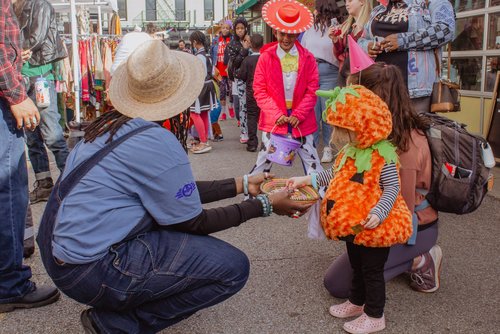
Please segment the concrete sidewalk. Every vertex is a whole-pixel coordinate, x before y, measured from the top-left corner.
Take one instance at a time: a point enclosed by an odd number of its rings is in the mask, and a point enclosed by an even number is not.
[[[306,235],[307,228],[305,219],[294,220],[274,215],[266,219],[257,219],[214,235],[241,249],[247,254],[251,262],[251,274],[247,284],[241,292],[223,303],[202,311],[188,319],[161,332],[167,334],[210,334],[214,333],[235,334],[284,333],[289,334],[309,333],[313,334],[344,333],[342,327],[343,321],[332,318],[328,313],[328,306],[342,301],[329,296],[322,284],[323,276],[331,261],[345,251],[343,242],[309,240]],[[417,293],[409,288],[409,278],[403,275],[388,283],[386,308],[387,328],[383,333],[500,333],[500,291],[498,285],[500,274],[500,262],[498,240],[500,233],[500,202],[495,194],[500,193],[500,176],[498,176],[494,191],[484,201],[480,209],[469,215],[460,216],[445,214],[440,214],[440,234],[438,242],[442,247],[444,255],[440,289],[434,294]],[[22,310],[0,315],[0,333],[83,333],[78,316],[85,307],[64,296],[59,302],[43,308],[31,310]],[[233,121],[222,122],[225,141],[214,145],[213,151],[205,155],[189,155],[196,178],[200,180],[220,179],[245,174],[255,162],[256,153],[248,153],[238,141],[238,131]],[[32,267],[34,281],[40,284],[50,282],[37,253],[26,262]],[[276,166],[272,171],[279,176],[302,175],[300,162],[296,161],[292,168]],[[41,216],[45,203],[33,205],[33,210],[37,223]],[[222,201],[212,206],[226,205],[243,199],[238,199]],[[498,167],[494,172],[499,175]]]

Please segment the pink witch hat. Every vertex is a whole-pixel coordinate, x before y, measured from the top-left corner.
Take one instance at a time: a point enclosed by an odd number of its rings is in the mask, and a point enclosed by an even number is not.
[[[352,74],[357,73],[367,68],[375,63],[373,59],[368,56],[351,36],[352,35],[348,35],[349,54],[350,62],[350,73]]]

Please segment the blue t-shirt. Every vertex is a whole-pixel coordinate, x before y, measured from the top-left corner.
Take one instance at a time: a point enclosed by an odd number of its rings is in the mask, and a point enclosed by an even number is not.
[[[76,264],[88,263],[105,256],[110,246],[124,239],[145,215],[147,211],[159,225],[177,224],[192,219],[201,213],[202,209],[201,203],[187,155],[173,134],[161,127],[155,127],[135,135],[121,144],[105,157],[84,176],[63,201],[60,207],[55,225],[53,241],[53,256],[67,263]],[[78,143],[68,157],[63,177],[81,163],[105,146],[105,141],[109,138],[107,134],[98,138],[92,143]],[[138,118],[125,123],[115,135],[115,139],[139,127],[151,123]]]

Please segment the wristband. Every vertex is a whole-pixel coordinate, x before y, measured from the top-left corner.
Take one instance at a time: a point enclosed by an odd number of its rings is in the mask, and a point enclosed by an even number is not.
[[[245,174],[243,177],[243,191],[245,196],[248,196],[249,195],[248,190],[248,175]]]
[[[263,217],[267,217],[270,216],[273,210],[273,208],[269,198],[268,195],[261,194],[256,197],[262,204],[263,209],[263,213],[262,215]]]
[[[318,190],[317,177],[317,173],[312,173],[310,174],[311,176],[311,184],[315,190]]]

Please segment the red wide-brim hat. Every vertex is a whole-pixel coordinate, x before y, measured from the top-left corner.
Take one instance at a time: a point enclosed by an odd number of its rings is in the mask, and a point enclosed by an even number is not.
[[[313,23],[313,16],[309,9],[303,4],[294,0],[271,0],[266,2],[262,8],[262,16],[267,25],[274,29],[284,33],[295,34],[301,33],[312,27]]]

